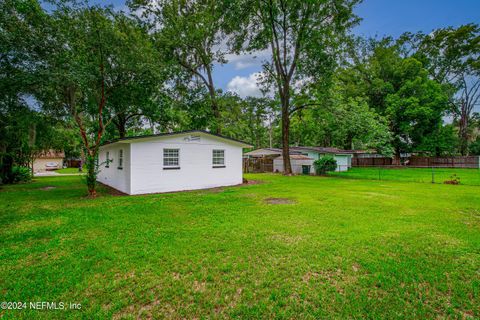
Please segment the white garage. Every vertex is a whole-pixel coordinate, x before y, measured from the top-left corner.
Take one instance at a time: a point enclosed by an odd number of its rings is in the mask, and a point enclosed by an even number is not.
[[[241,184],[243,180],[242,171],[242,158],[243,148],[252,147],[241,141],[203,131],[186,131],[182,132],[124,138],[108,142],[100,147],[99,156],[99,173],[96,180],[129,195],[201,189]]]
[[[301,155],[290,155],[290,159],[292,171],[293,174],[314,174],[315,172],[313,164],[314,159],[307,156]],[[273,164],[274,172],[284,172],[283,161],[283,155],[274,159]]]

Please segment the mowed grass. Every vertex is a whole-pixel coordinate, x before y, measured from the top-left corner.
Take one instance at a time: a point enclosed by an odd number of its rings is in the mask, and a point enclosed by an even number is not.
[[[86,168],[84,166],[83,172],[79,172],[78,168],[64,168],[56,170],[55,171],[56,173],[63,174],[81,174],[86,172]]]
[[[333,172],[329,174],[333,176],[355,179],[388,180],[392,180],[409,182],[432,183],[432,177],[435,184],[436,182],[441,184],[448,180],[451,180],[454,175],[459,178],[460,184],[469,185],[475,185],[480,186],[480,169],[447,168],[396,168],[374,167],[354,167],[345,172]]]
[[[200,191],[144,196],[113,196],[100,189],[101,196],[94,200],[84,199],[85,187],[78,176],[36,178],[32,184],[3,187],[0,191],[0,288],[3,301],[44,301],[81,303],[81,310],[36,311],[32,310],[0,310],[0,317],[20,319],[83,318],[280,318],[297,319],[330,318],[480,318],[480,187],[444,185],[302,176],[287,177],[271,174],[247,175],[247,179],[262,180],[261,184]],[[292,204],[266,204],[266,198],[288,198]]]

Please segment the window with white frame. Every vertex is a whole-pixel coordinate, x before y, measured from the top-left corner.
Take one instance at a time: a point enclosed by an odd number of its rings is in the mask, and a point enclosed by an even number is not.
[[[109,168],[110,161],[109,156],[110,155],[109,151],[106,151],[106,162],[105,160],[106,164],[105,167],[108,168]]]
[[[224,167],[225,165],[225,151],[223,150],[213,150],[212,159],[212,165],[215,167]]]
[[[123,169],[123,149],[120,149],[118,155],[118,169]]]
[[[163,149],[163,163],[164,169],[179,169],[179,149]]]

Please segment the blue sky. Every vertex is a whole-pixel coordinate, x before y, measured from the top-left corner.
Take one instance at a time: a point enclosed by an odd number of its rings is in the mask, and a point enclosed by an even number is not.
[[[480,0],[364,0],[355,10],[356,14],[364,20],[353,30],[354,34],[370,37],[376,36],[380,37],[388,35],[397,37],[405,31],[415,32],[419,31],[428,32],[440,27],[455,26],[473,22],[480,23]],[[255,72],[261,71],[261,58],[243,57],[231,57],[231,62],[225,65],[216,67],[214,77],[217,86],[225,90],[229,89],[235,91],[241,95],[252,94],[259,94],[255,82]],[[100,1],[104,4],[111,4],[118,8],[124,7],[124,0]]]

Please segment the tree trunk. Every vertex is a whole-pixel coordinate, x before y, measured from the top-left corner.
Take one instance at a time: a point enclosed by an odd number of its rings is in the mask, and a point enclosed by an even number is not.
[[[289,154],[289,129],[290,125],[289,102],[289,87],[287,82],[283,89],[283,93],[280,95],[282,107],[282,151],[284,171],[284,175],[291,175],[292,171],[290,159]]]
[[[269,147],[272,148],[273,146],[273,126],[272,121],[270,121],[269,126]]]
[[[396,165],[397,166],[401,165],[401,153],[399,149],[395,149],[395,153],[392,163],[392,165]]]
[[[208,85],[207,85],[211,101],[212,110],[215,118],[215,133],[217,134],[221,134],[221,116],[219,108],[217,102],[215,89],[213,80],[212,73],[209,67],[207,67],[206,70],[207,75],[208,79]]]
[[[126,123],[127,121],[125,116],[117,115],[116,119],[117,120],[113,121],[117,129],[119,136],[119,138],[125,138],[126,136]]]
[[[87,183],[88,193],[89,197],[94,198],[95,198],[97,194],[96,191],[96,179],[97,175],[96,160],[96,156],[97,158],[96,151],[92,150],[87,152],[87,179],[86,177]]]
[[[462,105],[462,107],[459,124],[459,130],[460,148],[460,152],[462,156],[464,156],[468,155],[468,142],[469,138],[468,129],[468,115],[465,111],[465,109]]]

